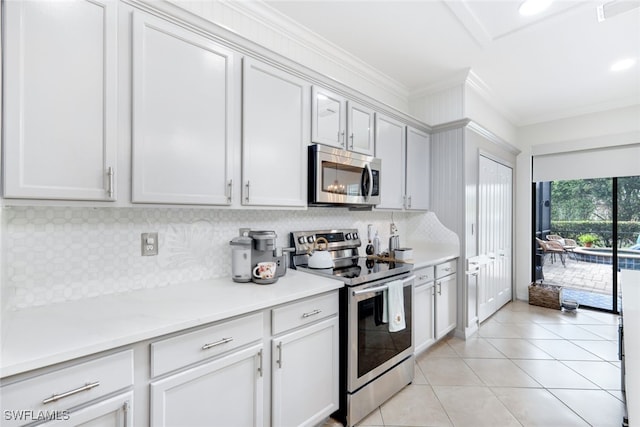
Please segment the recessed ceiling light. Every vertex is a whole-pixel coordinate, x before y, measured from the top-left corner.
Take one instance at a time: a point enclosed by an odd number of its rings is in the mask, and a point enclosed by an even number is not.
[[[621,60],[614,63],[610,68],[611,71],[621,71],[626,70],[634,66],[636,62],[637,61],[633,58],[628,58]]]
[[[520,5],[519,9],[519,13],[524,16],[529,16],[534,15],[540,13],[549,7],[553,0],[526,0]]]

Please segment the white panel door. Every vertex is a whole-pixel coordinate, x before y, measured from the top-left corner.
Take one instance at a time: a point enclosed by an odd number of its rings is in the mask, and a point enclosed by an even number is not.
[[[243,98],[242,181],[242,204],[252,206],[307,207],[307,147],[310,142],[310,84],[306,81],[261,62],[245,58],[243,62]]]
[[[219,45],[208,39],[169,22],[140,12],[135,12],[133,26],[133,99],[132,198],[134,202],[226,205],[231,203],[231,143],[230,139],[233,110],[234,52]]]
[[[116,2],[75,0],[54,2],[30,1],[4,1],[4,109],[4,197],[15,198],[86,200],[115,200],[116,143]]]
[[[339,319],[335,317],[317,323],[313,325],[273,339],[272,356],[273,363],[272,372],[272,420],[274,426],[311,426],[319,424],[339,407],[339,354],[338,349]]]
[[[503,305],[512,299],[511,243],[512,235],[512,169],[481,155],[479,161],[478,204],[478,249],[479,255],[487,259],[487,263],[480,271],[478,278],[478,313],[479,321],[483,321],[494,313]]]
[[[413,210],[428,210],[430,199],[430,150],[429,135],[411,127],[407,127],[406,156],[406,209]]]
[[[150,425],[155,427],[215,425],[233,427],[261,426],[263,422],[263,388],[262,343],[228,355],[151,383],[150,390]]]
[[[376,157],[382,159],[380,179],[380,183],[381,203],[376,206],[377,208],[390,209],[403,209],[404,205],[405,159],[405,124],[380,114],[376,114]]]
[[[312,95],[312,127],[311,138],[312,142],[333,146],[339,148],[346,149],[346,102],[345,98],[323,88],[315,86],[313,86]]]
[[[374,156],[375,147],[374,144],[374,123],[375,115],[374,111],[370,109],[352,101],[347,101],[347,113],[348,149],[366,155]]]

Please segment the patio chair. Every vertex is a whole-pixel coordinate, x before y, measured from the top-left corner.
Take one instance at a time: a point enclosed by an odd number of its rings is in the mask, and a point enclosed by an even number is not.
[[[554,240],[546,241],[536,238],[536,240],[544,256],[550,253],[552,262],[554,262],[556,253],[560,259],[563,266],[566,267],[565,257],[568,253],[560,242]]]
[[[556,242],[562,245],[562,246],[567,253],[570,258],[576,259],[575,255],[573,252],[574,249],[578,247],[577,243],[574,239],[564,238],[559,235],[555,234],[550,234],[546,236],[548,241],[552,242]]]

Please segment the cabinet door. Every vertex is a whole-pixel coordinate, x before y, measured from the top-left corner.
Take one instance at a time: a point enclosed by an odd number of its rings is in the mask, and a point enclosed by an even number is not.
[[[3,3],[5,13],[4,68],[4,196],[11,198],[60,199],[73,200],[115,200],[116,144],[116,2],[95,0],[95,1],[76,0],[63,2],[11,1]]]
[[[374,111],[361,105],[351,101],[347,101],[347,109],[348,149],[360,153],[367,155],[374,156],[374,119],[375,115]]]
[[[344,149],[346,149],[345,120],[346,114],[346,100],[342,97],[322,88],[314,86],[312,96],[312,142],[324,144]]]
[[[242,204],[253,206],[305,207],[307,203],[306,193],[307,187],[307,147],[309,143],[309,106],[310,86],[306,81],[268,65],[245,58],[243,64],[243,121],[242,166],[243,185],[242,192]]]
[[[419,130],[407,127],[406,156],[406,209],[413,210],[428,210],[429,206],[430,170],[430,151],[429,136]]]
[[[434,315],[434,300],[435,288],[433,282],[416,287],[414,292],[414,324],[415,354],[419,353],[423,351],[435,342]]]
[[[456,295],[457,291],[456,286],[457,278],[457,274],[453,274],[437,280],[435,284],[436,288],[435,302],[436,320],[435,324],[436,332],[436,339],[439,339],[455,328],[456,324]]]
[[[133,425],[133,392],[130,391],[111,398],[94,403],[80,410],[71,412],[65,412],[59,411],[57,420],[46,423],[41,426],[50,427],[56,426],[79,427],[125,427]]]
[[[174,426],[178,427],[187,426],[216,425],[232,427],[260,426],[263,422],[263,379],[262,354],[263,348],[261,344],[231,354],[157,381],[151,382],[150,401],[150,425],[158,427]]]
[[[273,340],[272,357],[273,361],[272,382],[272,420],[274,426],[315,426],[337,409],[339,405],[338,389],[339,379],[338,338],[339,329],[337,317],[333,317]]]
[[[380,183],[381,202],[376,208],[403,209],[404,204],[405,158],[404,152],[405,148],[405,127],[402,123],[380,114],[376,114],[376,156],[382,160]]]
[[[231,166],[230,143],[234,72],[234,53],[210,40],[167,21],[142,13],[135,13],[133,25],[133,101],[132,202],[226,205],[231,202],[230,186]]]

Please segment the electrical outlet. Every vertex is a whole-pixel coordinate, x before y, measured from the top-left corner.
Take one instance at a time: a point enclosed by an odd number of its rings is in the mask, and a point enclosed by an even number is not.
[[[396,223],[391,223],[390,226],[390,233],[391,235],[395,235],[397,232],[397,228],[395,224]]]
[[[141,233],[141,256],[153,256],[158,255],[158,232],[152,232],[150,233]]]

